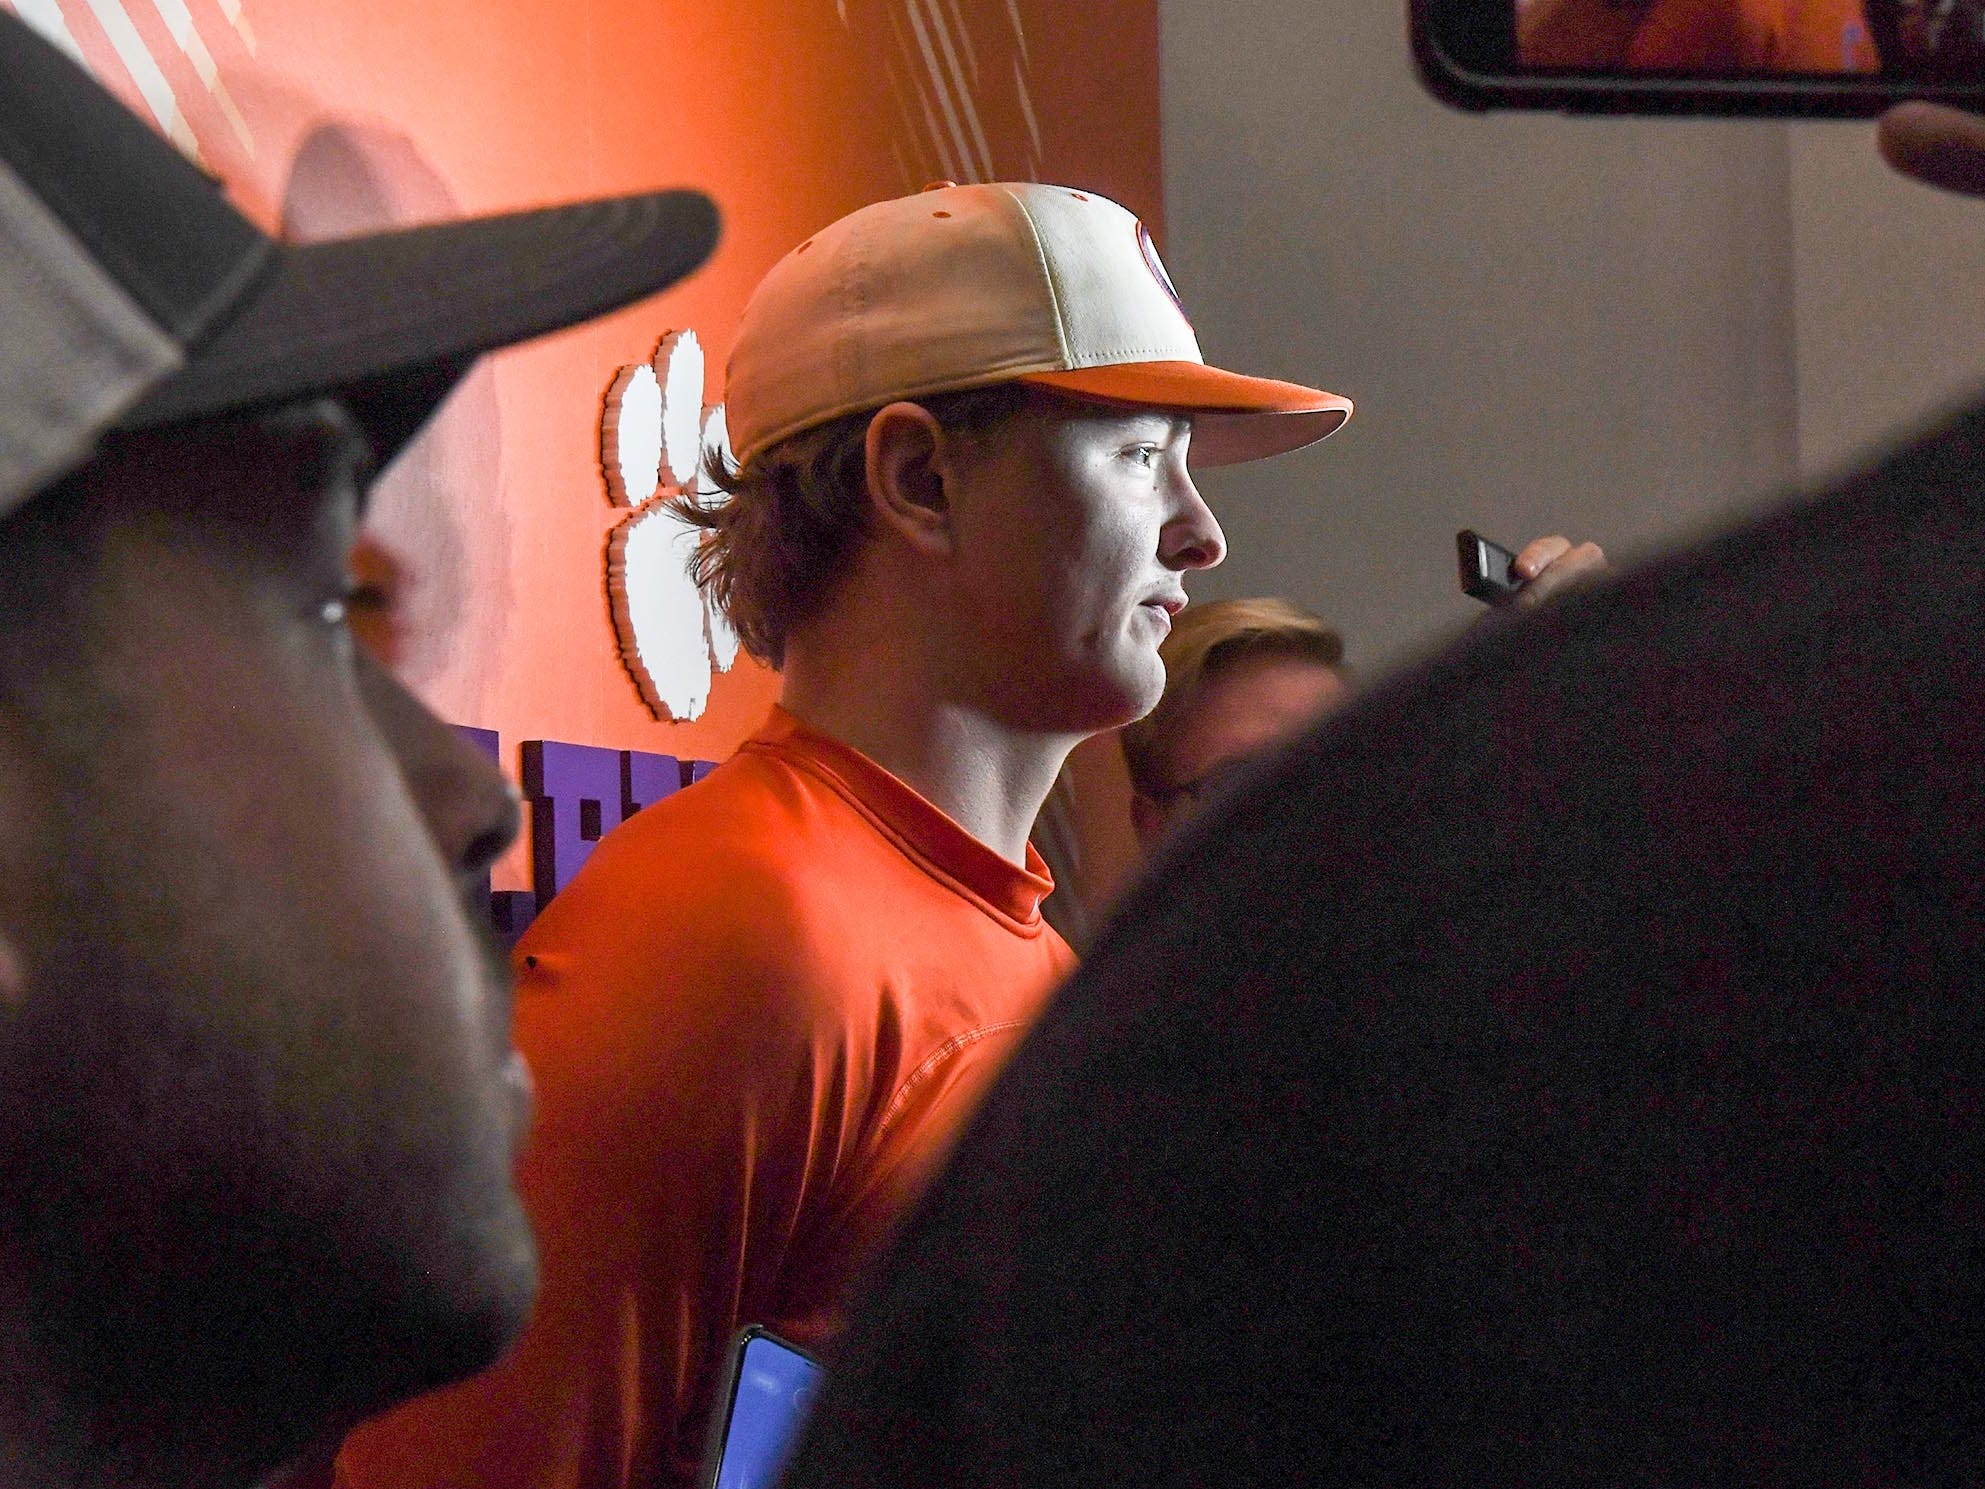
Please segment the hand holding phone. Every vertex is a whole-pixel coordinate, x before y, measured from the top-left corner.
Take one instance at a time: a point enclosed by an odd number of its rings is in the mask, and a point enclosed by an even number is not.
[[[1591,541],[1576,543],[1560,535],[1537,538],[1516,553],[1468,528],[1456,533],[1460,583],[1464,592],[1493,606],[1533,608],[1571,590],[1596,582],[1612,571],[1602,547]]]
[[[1505,605],[1514,599],[1524,583],[1514,572],[1515,553],[1470,529],[1462,529],[1456,535],[1457,556],[1460,586],[1464,593],[1493,606]]]

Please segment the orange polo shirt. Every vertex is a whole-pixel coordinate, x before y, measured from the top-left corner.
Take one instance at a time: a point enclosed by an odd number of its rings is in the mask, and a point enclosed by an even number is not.
[[[539,1103],[520,1179],[541,1243],[543,1291],[524,1340],[495,1371],[361,1428],[339,1457],[338,1482],[370,1489],[688,1485],[702,1450],[714,1381],[727,1340],[745,1322],[815,1345],[832,1334],[851,1281],[903,1214],[1074,957],[1039,912],[1052,880],[1030,847],[1026,869],[1012,865],[874,762],[775,710],[769,724],[704,781],[654,805],[610,834],[519,943],[516,1041],[534,1069]]]

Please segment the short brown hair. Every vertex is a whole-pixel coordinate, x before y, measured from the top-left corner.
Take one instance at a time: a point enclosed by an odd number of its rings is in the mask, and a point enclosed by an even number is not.
[[[1152,712],[1119,731],[1123,752],[1134,787],[1145,796],[1158,797],[1167,790],[1170,746],[1181,720],[1211,680],[1245,659],[1267,656],[1291,657],[1341,669],[1344,649],[1340,633],[1315,615],[1285,598],[1250,598],[1195,604],[1182,612],[1160,649],[1166,672],[1165,692]]]
[[[735,469],[718,454],[706,462],[706,473],[727,496],[707,507],[688,495],[670,503],[677,516],[708,533],[691,562],[691,575],[724,612],[746,650],[775,669],[783,664],[787,640],[795,626],[815,617],[850,570],[871,522],[866,485],[865,437],[874,409],[834,420],[794,434]],[[981,436],[1018,411],[1029,395],[1023,384],[1010,382],[916,399],[945,430]]]

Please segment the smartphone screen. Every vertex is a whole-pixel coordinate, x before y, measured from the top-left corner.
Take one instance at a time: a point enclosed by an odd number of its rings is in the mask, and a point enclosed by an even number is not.
[[[1500,605],[1509,602],[1523,585],[1513,573],[1512,568],[1516,555],[1508,549],[1483,537],[1471,529],[1462,529],[1456,536],[1459,583],[1464,593],[1491,605]]]
[[[1869,11],[1895,12],[1919,6],[1919,0],[1654,0],[1624,4],[1603,0],[1513,0],[1517,61],[1525,67],[1727,76],[1832,75],[1870,76],[1882,72],[1885,60],[1876,42]]]
[[[805,1354],[762,1330],[746,1330],[736,1351],[727,1419],[717,1443],[714,1473],[705,1478],[716,1489],[773,1489],[801,1430],[824,1376],[822,1368]]]
[[[1614,112],[1701,112],[1778,114],[1873,114],[1902,97],[1921,95],[1974,106],[1985,96],[1985,0],[1411,0],[1416,55],[1434,92],[1464,107],[1555,107]]]

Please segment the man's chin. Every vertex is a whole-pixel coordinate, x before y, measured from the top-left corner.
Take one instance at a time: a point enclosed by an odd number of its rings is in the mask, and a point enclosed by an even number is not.
[[[1117,655],[1099,658],[1094,655],[1031,677],[1023,691],[1008,694],[1003,700],[1007,722],[1045,734],[1095,736],[1139,719],[1156,706],[1164,691],[1164,670],[1153,646],[1127,643]]]
[[[457,1379],[481,1372],[506,1354],[525,1329],[538,1293],[539,1273],[537,1249],[521,1203],[512,1194],[500,1227],[495,1227],[483,1251],[483,1262],[458,1311],[455,1359],[442,1365]]]
[[[1120,727],[1146,717],[1162,700],[1165,684],[1165,674],[1162,662],[1153,651],[1149,656],[1149,664],[1121,680],[1122,716],[1106,727]]]
[[[403,1309],[372,1357],[370,1400],[350,1403],[357,1416],[371,1416],[411,1397],[466,1380],[497,1364],[522,1335],[535,1301],[538,1285],[537,1253],[519,1206],[513,1224],[505,1225],[503,1234],[488,1236],[473,1264],[457,1268],[458,1282]]]

